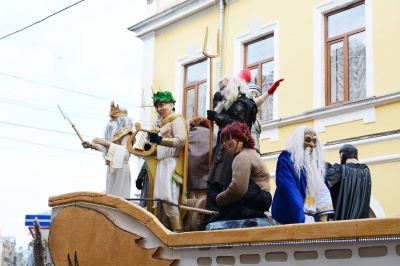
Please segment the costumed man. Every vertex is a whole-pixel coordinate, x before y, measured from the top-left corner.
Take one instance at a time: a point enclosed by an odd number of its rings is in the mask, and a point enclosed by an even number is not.
[[[339,149],[340,160],[340,164],[333,164],[327,171],[327,177],[331,187],[331,195],[335,212],[333,220],[344,220],[369,218],[371,191],[371,176],[370,171],[367,165],[358,163],[358,150],[353,145],[345,144]]]
[[[209,153],[210,121],[204,117],[194,117],[189,120],[189,137],[188,160],[188,175],[187,190],[189,195],[188,198],[198,198],[202,197],[206,198],[207,184],[207,178],[209,171]],[[213,147],[215,147],[217,140],[217,136],[214,132],[213,137]]]
[[[179,204],[187,205],[187,199],[186,185],[187,179],[187,161],[188,139],[188,131],[186,121],[182,115],[174,113],[174,108],[175,100],[170,91],[158,92],[153,95],[153,102],[157,112],[162,119],[160,126],[160,136],[156,133],[149,133],[150,142],[158,144],[157,149],[157,164],[154,183],[153,198],[161,200],[175,204],[162,203],[162,208],[155,200],[152,208],[160,207],[158,214],[161,221],[167,228],[171,228],[175,232],[183,232],[183,224],[179,209],[176,205]]]
[[[209,171],[210,133],[210,121],[205,117],[194,117],[189,120],[189,137],[188,160],[188,174],[187,187],[188,195],[187,206],[197,208],[206,208],[207,192],[207,179]],[[198,230],[198,226],[204,221],[204,215],[195,212],[191,212],[186,215],[184,221],[185,231],[194,231]],[[214,149],[217,142],[217,134],[213,132],[212,136],[213,138],[212,144]]]
[[[128,117],[127,109],[118,105],[116,105],[112,101],[109,116],[110,116],[110,120],[106,127],[104,134],[104,138],[96,138],[92,140],[92,143],[85,141],[81,144],[85,148],[91,148],[96,150],[102,152],[104,159],[106,160],[107,170],[106,193],[124,198],[130,198],[131,184],[131,176],[129,162],[130,154],[125,145],[131,134],[132,134],[133,120]]]
[[[219,90],[215,93],[213,98],[214,106],[214,110],[207,110],[207,118],[212,121],[215,121],[218,127],[218,141],[213,153],[213,159],[207,181],[208,185],[207,194],[207,209],[211,210],[218,211],[218,207],[211,202],[211,198],[222,192],[226,181],[227,174],[232,162],[232,156],[227,156],[223,148],[223,144],[220,138],[220,133],[225,126],[233,122],[241,122],[246,123],[250,129],[256,120],[257,111],[258,107],[266,100],[269,94],[273,94],[282,80],[275,82],[267,92],[256,99],[256,102],[245,95],[248,88],[248,86],[240,76],[228,75],[221,78],[219,82]],[[207,220],[209,217],[205,217]]]
[[[329,186],[325,178],[325,170],[324,151],[322,143],[313,128],[306,126],[300,126],[294,133],[286,145],[286,150],[282,151],[278,158],[276,170],[276,189],[272,206],[272,217],[281,224],[304,223],[309,223],[317,221],[328,221],[328,214],[333,213],[332,201],[329,190]]]
[[[247,84],[237,76],[231,75],[223,76],[219,81],[219,90],[214,95],[213,100],[214,110],[207,110],[207,118],[211,121],[215,121],[218,126],[218,140],[215,148],[213,152],[213,157],[210,170],[207,179],[208,186],[207,189],[207,202],[206,206],[208,210],[218,211],[219,208],[212,203],[210,200],[222,191],[232,162],[232,156],[227,156],[223,147],[223,143],[220,139],[220,134],[224,127],[229,124],[236,121],[245,122],[250,128],[256,119],[257,107],[253,100],[248,98],[245,93],[248,88]],[[203,218],[206,220],[210,217],[206,216]]]
[[[271,205],[272,197],[270,193],[270,174],[265,164],[254,148],[254,142],[249,128],[245,123],[235,122],[225,126],[221,133],[219,138],[224,142],[224,147],[229,156],[233,158],[224,191],[210,199],[214,205],[219,206],[219,213],[215,216],[213,216],[201,225],[200,229],[204,230],[209,223],[219,221],[258,218],[267,218],[264,212],[268,211]]]
[[[258,109],[256,119],[251,128],[252,136],[255,141],[255,148],[258,153],[260,153],[260,144],[259,142],[261,131],[260,117],[261,113],[260,109],[262,104],[265,103],[269,96],[273,95],[276,90],[280,84],[284,79],[280,79],[273,84],[265,93],[261,95],[261,90],[259,86],[251,82],[252,77],[249,68],[244,68],[246,69],[241,70],[238,76],[248,84],[247,96],[255,101]]]

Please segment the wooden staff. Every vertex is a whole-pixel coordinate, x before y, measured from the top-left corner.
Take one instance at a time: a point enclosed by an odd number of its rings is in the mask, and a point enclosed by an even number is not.
[[[148,198],[128,198],[125,200],[136,200],[143,201],[141,200],[148,201],[157,201],[163,203],[169,204],[177,207],[184,210],[192,212],[197,212],[199,213],[213,216],[218,214],[218,212],[213,211],[200,208],[191,207],[183,205],[179,205],[172,202],[167,201],[158,199]]]
[[[205,36],[203,48],[203,53],[206,57],[210,59],[209,62],[210,76],[209,80],[210,86],[209,94],[210,100],[210,109],[213,109],[213,104],[212,75],[212,59],[218,57],[220,53],[220,44],[219,31],[218,29],[217,38],[217,54],[214,55],[207,53],[208,32],[208,27],[206,27],[206,31]],[[209,149],[209,167],[211,168],[212,159],[213,153],[213,144],[214,126],[214,122],[210,121],[210,129],[209,144],[210,142]]]
[[[184,205],[179,205],[179,208],[190,212],[195,212],[208,215],[213,216],[218,214],[218,212],[213,211],[200,208],[189,207]]]

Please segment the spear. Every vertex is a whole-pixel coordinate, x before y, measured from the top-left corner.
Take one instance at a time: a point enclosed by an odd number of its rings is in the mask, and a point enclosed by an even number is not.
[[[65,120],[67,120],[71,125],[74,130],[83,144],[84,140],[83,138],[75,126],[75,125],[68,116],[64,114],[64,113],[60,107],[61,106],[57,105],[59,109]]]

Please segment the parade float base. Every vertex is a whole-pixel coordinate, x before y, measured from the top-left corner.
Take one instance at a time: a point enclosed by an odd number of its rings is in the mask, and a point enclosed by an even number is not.
[[[195,231],[180,233],[174,233],[165,228],[156,217],[146,210],[127,200],[107,194],[91,192],[76,192],[49,197],[49,205],[52,209],[52,220],[48,240],[48,247],[52,262],[56,265],[109,265],[190,265],[322,265],[337,265],[345,263],[349,265],[400,265],[400,218],[380,218],[344,221],[336,221],[308,224],[297,224],[205,231]]]

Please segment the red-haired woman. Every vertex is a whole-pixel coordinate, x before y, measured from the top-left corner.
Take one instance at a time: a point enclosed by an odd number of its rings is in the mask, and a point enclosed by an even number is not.
[[[223,141],[226,152],[234,158],[224,187],[224,191],[211,198],[212,203],[219,207],[219,214],[210,218],[200,226],[200,230],[205,230],[208,223],[219,221],[258,218],[263,218],[268,217],[263,213],[269,210],[272,200],[269,181],[270,177],[269,171],[259,155],[254,148],[254,142],[249,128],[245,123],[235,122],[226,126],[222,131],[219,139]]]

